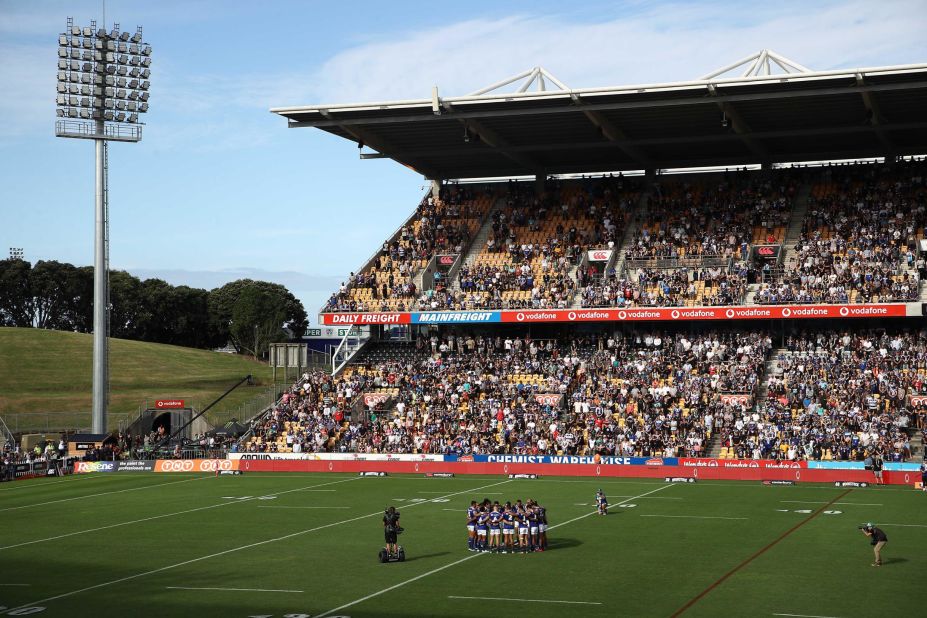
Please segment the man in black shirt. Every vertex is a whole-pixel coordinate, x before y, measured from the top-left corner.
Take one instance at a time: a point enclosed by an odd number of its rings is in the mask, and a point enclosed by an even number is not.
[[[871,523],[868,523],[861,527],[862,532],[868,537],[870,538],[870,542],[873,547],[875,561],[870,565],[876,567],[882,566],[881,554],[881,550],[887,542],[887,536],[880,528],[876,527]]]
[[[385,511],[383,519],[386,547],[387,551],[391,554],[398,554],[397,537],[400,525],[400,513],[396,510],[394,506],[391,506]]]

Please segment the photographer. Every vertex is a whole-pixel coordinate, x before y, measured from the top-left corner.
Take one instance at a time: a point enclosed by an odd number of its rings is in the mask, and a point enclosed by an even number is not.
[[[397,534],[402,530],[400,524],[400,513],[396,510],[394,506],[390,506],[384,513],[383,522],[386,546],[387,551],[391,554],[398,554]]]
[[[887,542],[887,537],[882,530],[871,523],[868,523],[858,528],[870,539],[870,543],[873,547],[875,561],[870,566],[877,567],[882,566],[881,554],[881,550]]]

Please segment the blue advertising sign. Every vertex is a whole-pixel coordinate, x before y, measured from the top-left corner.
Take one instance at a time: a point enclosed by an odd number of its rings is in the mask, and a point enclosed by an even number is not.
[[[477,311],[457,312],[438,311],[434,312],[411,313],[411,323],[416,324],[434,324],[457,323],[493,323],[501,321],[501,312],[497,311]]]

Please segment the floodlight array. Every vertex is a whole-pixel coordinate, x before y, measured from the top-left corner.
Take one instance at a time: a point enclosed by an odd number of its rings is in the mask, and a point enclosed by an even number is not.
[[[69,17],[67,30],[59,35],[56,111],[59,118],[77,120],[140,124],[141,114],[148,113],[150,80],[151,46],[143,41],[142,28],[138,27],[135,33],[120,30],[117,23],[111,31],[97,27],[94,21],[87,27],[75,26]]]

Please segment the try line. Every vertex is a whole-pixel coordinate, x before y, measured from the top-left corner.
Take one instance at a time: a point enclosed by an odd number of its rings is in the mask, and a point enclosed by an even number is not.
[[[595,605],[602,605],[602,602],[573,601],[565,600],[526,599],[516,598],[486,597],[464,596],[448,596],[449,599],[480,600],[502,601],[523,602],[545,603],[564,604]]]

